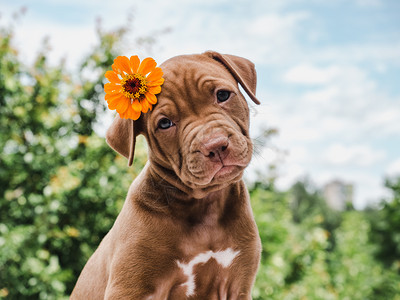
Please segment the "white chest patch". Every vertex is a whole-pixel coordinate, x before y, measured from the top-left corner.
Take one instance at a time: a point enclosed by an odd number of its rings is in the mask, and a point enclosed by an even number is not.
[[[181,268],[184,273],[189,279],[181,286],[187,286],[186,296],[188,297],[194,295],[195,291],[195,274],[193,273],[193,269],[195,265],[204,263],[208,262],[212,258],[219,264],[223,267],[226,268],[230,266],[235,258],[239,253],[241,251],[234,251],[230,248],[223,251],[219,251],[215,252],[211,251],[204,252],[199,254],[186,264],[179,261],[177,261],[178,266]]]

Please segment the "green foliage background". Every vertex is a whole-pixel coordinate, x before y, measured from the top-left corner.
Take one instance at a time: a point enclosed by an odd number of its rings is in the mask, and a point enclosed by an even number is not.
[[[93,129],[95,125],[101,123],[105,108],[103,89],[105,71],[111,66],[126,32],[126,27],[109,32],[98,29],[98,43],[84,59],[78,72],[70,73],[62,61],[57,67],[47,64],[48,46],[45,42],[33,65],[26,65],[13,45],[13,26],[0,28],[0,157],[0,299],[67,299],[84,264],[112,225],[124,201],[129,185],[146,162],[146,148],[144,140],[139,140],[133,168],[127,168],[125,159],[117,155]],[[386,185],[392,192],[392,198],[382,204],[380,209],[361,211],[350,210],[340,213],[329,210],[319,192],[306,181],[298,182],[288,191],[277,191],[274,187],[274,179],[260,180],[250,187],[251,200],[263,244],[262,260],[253,293],[255,299],[400,299],[400,178],[387,179]]]

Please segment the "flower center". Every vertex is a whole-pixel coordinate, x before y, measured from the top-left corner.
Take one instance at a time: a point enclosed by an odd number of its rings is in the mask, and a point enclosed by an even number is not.
[[[134,99],[138,99],[142,97],[146,92],[147,90],[147,85],[146,87],[147,82],[145,78],[145,77],[140,74],[128,74],[121,80],[122,92],[127,98]]]

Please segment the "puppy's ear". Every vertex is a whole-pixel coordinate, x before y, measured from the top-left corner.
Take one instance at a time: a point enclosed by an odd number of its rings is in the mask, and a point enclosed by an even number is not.
[[[128,166],[131,166],[133,161],[136,138],[138,134],[135,130],[135,122],[130,119],[122,119],[117,114],[112,124],[106,133],[106,141],[110,147],[128,159]]]
[[[255,68],[254,64],[250,61],[244,58],[232,55],[223,54],[213,51],[206,51],[205,54],[223,64],[230,72],[237,81],[243,88],[255,104],[260,104],[259,100],[255,97],[256,89],[257,77]]]

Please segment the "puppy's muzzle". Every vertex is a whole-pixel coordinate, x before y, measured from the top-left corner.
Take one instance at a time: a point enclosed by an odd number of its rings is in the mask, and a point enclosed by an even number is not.
[[[251,141],[244,136],[230,124],[226,122],[216,121],[210,121],[206,127],[203,126],[200,130],[193,128],[193,132],[189,136],[188,144],[190,144],[188,152],[184,153],[185,160],[184,164],[186,169],[184,171],[190,183],[201,186],[209,184],[211,182],[216,182],[222,181],[227,182],[237,177],[244,168],[249,163],[252,149]]]
[[[217,134],[205,139],[201,142],[199,151],[212,162],[220,163],[224,164],[224,160],[229,154],[229,138],[222,134]]]

